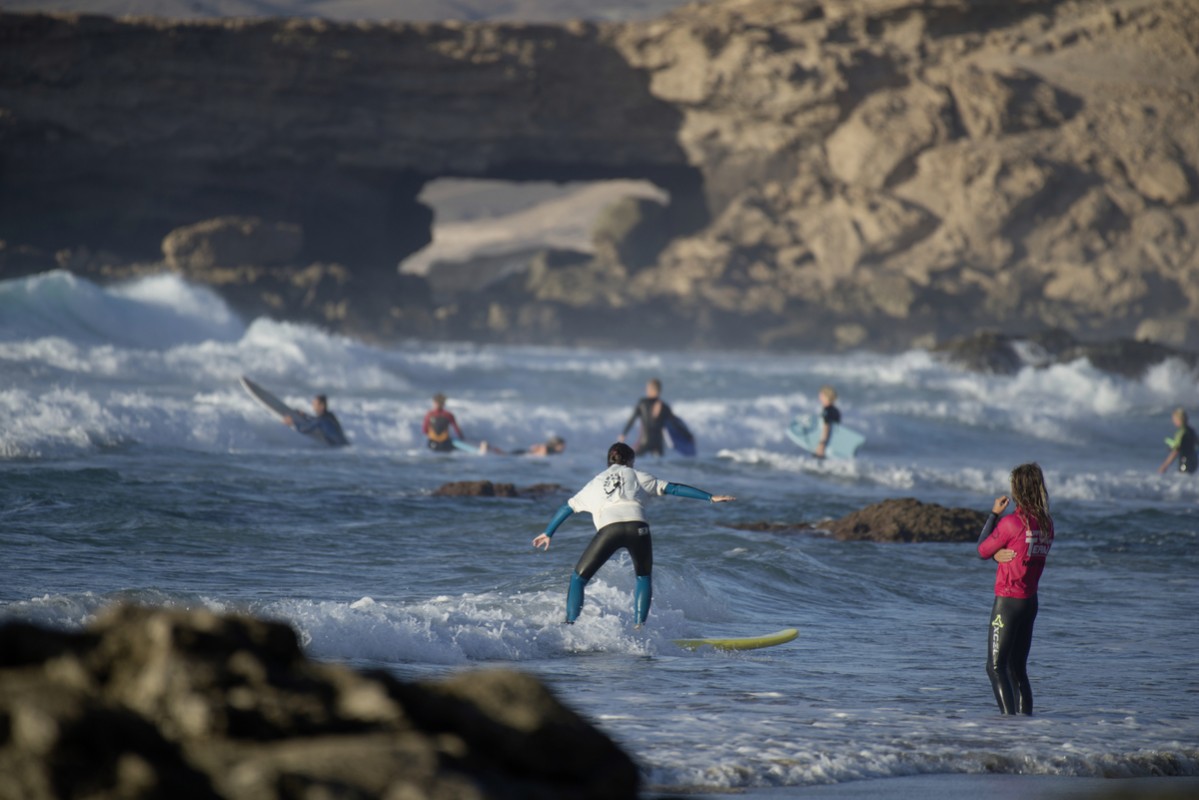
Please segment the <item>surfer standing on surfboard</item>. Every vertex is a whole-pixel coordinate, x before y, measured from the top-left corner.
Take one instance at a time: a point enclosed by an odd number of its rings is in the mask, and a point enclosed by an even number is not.
[[[609,448],[607,459],[608,466],[559,509],[542,534],[533,539],[533,547],[548,550],[551,538],[561,524],[575,512],[591,513],[597,532],[576,564],[569,586],[565,622],[572,625],[581,612],[586,584],[613,554],[623,547],[630,553],[636,577],[634,608],[637,627],[645,623],[648,616],[652,594],[652,545],[649,527],[642,503],[651,496],[671,495],[720,503],[734,501],[734,496],[714,495],[690,486],[662,481],[645,472],[634,469],[635,453],[627,444],[617,442]]]
[[[635,452],[641,454],[663,455],[665,448],[663,431],[666,423],[674,416],[670,406],[661,399],[662,384],[659,378],[652,378],[646,384],[646,396],[639,400],[618,439],[619,442],[624,442],[625,438],[635,422],[640,421],[640,430]]]

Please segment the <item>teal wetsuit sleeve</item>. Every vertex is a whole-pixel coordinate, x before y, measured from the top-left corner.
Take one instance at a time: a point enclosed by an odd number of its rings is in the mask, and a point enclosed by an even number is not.
[[[713,498],[711,494],[702,490],[684,484],[668,483],[662,493],[686,498],[710,501]]]
[[[547,525],[544,534],[552,538],[552,537],[560,525],[574,513],[573,510],[568,503],[564,503],[558,510],[554,516]]]

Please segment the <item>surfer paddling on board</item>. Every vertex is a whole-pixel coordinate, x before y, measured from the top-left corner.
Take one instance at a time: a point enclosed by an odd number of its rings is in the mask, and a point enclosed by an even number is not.
[[[664,427],[674,416],[670,406],[661,399],[662,384],[659,378],[651,378],[646,385],[646,396],[639,400],[618,439],[619,443],[624,441],[634,423],[640,421],[640,429],[636,449],[637,454],[663,455],[665,448],[664,435]]]
[[[562,437],[555,434],[548,437],[544,443],[536,443],[524,449],[519,449],[511,451],[507,454],[514,455],[521,455],[537,457],[545,457],[562,454],[565,450],[566,442]]]
[[[988,642],[987,672],[1001,713],[1032,715],[1033,699],[1027,671],[1027,664],[1038,607],[1038,586],[1054,537],[1053,521],[1048,511],[1049,499],[1041,469],[1035,462],[1016,467],[1011,474],[1011,497],[1016,503],[1015,512],[1000,520],[1000,516],[1009,504],[1009,496],[996,497],[976,548],[980,558],[993,559],[998,563]]]
[[[1166,459],[1158,469],[1159,474],[1164,474],[1175,459],[1179,462],[1178,470],[1183,473],[1192,474],[1199,470],[1199,440],[1194,429],[1188,423],[1188,414],[1183,408],[1179,407],[1172,412],[1172,421],[1177,429],[1174,435],[1166,439],[1166,443],[1171,449]]]
[[[822,425],[821,436],[817,448],[813,453],[814,457],[821,459],[825,458],[827,445],[832,432],[832,425],[841,423],[841,414],[838,408],[834,404],[837,398],[837,391],[830,385],[823,385],[819,392],[819,400],[822,407],[821,415]]]
[[[734,501],[734,496],[714,495],[690,486],[662,481],[645,472],[634,469],[636,453],[626,444],[617,442],[610,447],[607,456],[608,467],[559,508],[543,533],[533,539],[533,547],[548,550],[551,538],[561,524],[575,512],[591,513],[597,532],[578,561],[572,574],[568,591],[565,623],[573,624],[581,612],[586,584],[617,550],[625,548],[632,559],[636,578],[634,608],[637,627],[644,624],[648,616],[652,594],[652,547],[650,531],[643,507],[643,502],[651,496],[670,495],[719,503]]]
[[[327,397],[323,394],[317,394],[312,400],[313,417],[298,412],[294,415],[289,415],[282,418],[283,424],[290,426],[300,433],[314,436],[321,439],[330,446],[346,446],[348,442],[337,418],[328,408]]]

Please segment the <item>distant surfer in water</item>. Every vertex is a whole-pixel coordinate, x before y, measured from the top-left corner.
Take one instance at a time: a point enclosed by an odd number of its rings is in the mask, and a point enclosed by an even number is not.
[[[635,453],[627,444],[617,442],[609,448],[607,459],[608,466],[558,510],[542,534],[533,539],[533,547],[548,550],[551,538],[561,524],[575,512],[590,512],[597,531],[576,565],[569,584],[565,623],[573,624],[581,612],[586,584],[613,554],[623,547],[628,551],[633,563],[636,579],[634,601],[635,619],[638,626],[644,624],[648,616],[652,594],[652,546],[649,526],[642,505],[648,497],[667,494],[719,503],[734,501],[734,496],[714,495],[687,485],[664,482],[647,473],[634,469]]]
[[[534,444],[525,449],[514,450],[509,453],[512,455],[522,455],[538,457],[544,457],[563,454],[567,442],[560,436],[556,435],[552,435],[543,443]]]
[[[663,431],[666,424],[674,416],[670,406],[661,399],[662,384],[658,378],[652,378],[646,384],[646,396],[638,401],[619,438],[619,442],[624,442],[627,435],[634,424],[640,420],[640,430],[635,452],[642,455],[647,453],[660,456],[664,454],[665,446]]]
[[[813,454],[816,458],[821,459],[825,458],[826,450],[832,431],[832,425],[841,423],[841,414],[835,403],[838,394],[833,386],[825,384],[819,391],[819,400],[822,407],[821,416],[822,424],[821,437],[816,449]]]
[[[445,408],[446,402],[446,396],[439,392],[432,397],[434,408],[427,412],[422,423],[422,432],[427,436],[427,444],[430,449],[439,452],[448,452],[457,448],[462,449],[475,449],[461,442],[464,438],[461,430],[454,415]],[[451,435],[451,430],[456,435],[457,441]]]
[[[1048,510],[1049,500],[1041,469],[1035,462],[1016,467],[1011,474],[1011,497],[1016,503],[1016,512],[1000,520],[1000,516],[1009,504],[1009,497],[1002,496],[996,499],[981,534],[977,549],[979,557],[986,559],[993,558],[998,564],[995,585],[995,597],[989,624],[987,670],[999,708],[1003,714],[1033,714],[1033,697],[1027,673],[1027,664],[1038,607],[1038,586],[1054,536],[1053,522]]]
[[[284,424],[292,427],[300,433],[313,435],[320,438],[327,444],[331,446],[346,446],[348,442],[337,418],[328,408],[327,397],[323,393],[312,398],[313,416],[300,414],[285,416],[282,420]]]
[[[1194,429],[1188,423],[1188,414],[1183,408],[1179,407],[1172,412],[1172,421],[1176,428],[1175,434],[1165,440],[1167,446],[1171,448],[1170,452],[1157,471],[1163,475],[1174,460],[1178,459],[1178,472],[1193,474],[1199,469],[1199,459],[1196,454],[1199,449],[1199,440]]]

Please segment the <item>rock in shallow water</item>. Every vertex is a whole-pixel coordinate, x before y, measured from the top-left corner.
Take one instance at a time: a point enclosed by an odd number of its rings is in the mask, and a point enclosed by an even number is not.
[[[119,606],[82,633],[62,633],[16,622],[0,627],[0,797],[33,800],[70,797],[123,798],[155,797],[263,799],[291,797],[416,798],[634,798],[640,780],[635,765],[608,737],[561,704],[536,678],[508,670],[465,673],[443,682],[404,683],[383,673],[365,674],[305,659],[292,630],[283,624],[201,611],[171,611]]]
[[[967,542],[976,540],[987,517],[986,513],[964,508],[949,508],[931,503],[924,503],[912,498],[886,500],[852,513],[827,525],[827,529],[839,540],[864,540],[884,542]]]

